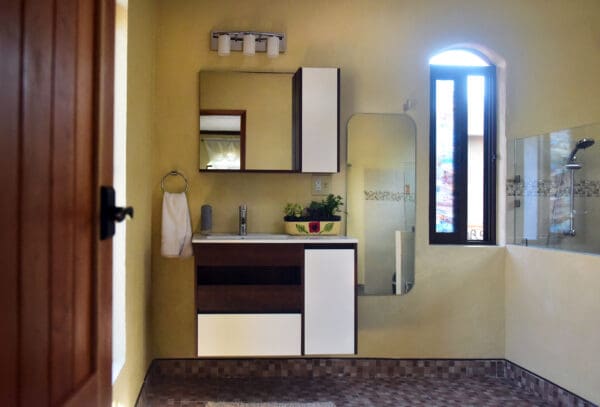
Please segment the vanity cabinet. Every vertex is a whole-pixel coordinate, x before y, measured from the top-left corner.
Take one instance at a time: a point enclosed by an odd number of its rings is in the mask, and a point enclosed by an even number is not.
[[[293,77],[293,115],[295,148],[299,153],[296,158],[299,162],[294,167],[305,173],[334,173],[339,172],[339,134],[340,130],[339,123],[340,112],[339,99],[340,68],[300,68]]]
[[[196,287],[197,341],[197,355],[201,357],[278,356],[290,356],[328,354],[356,354],[356,240],[336,237],[328,239],[293,237],[259,243],[248,240],[216,242],[203,236],[194,238]]]

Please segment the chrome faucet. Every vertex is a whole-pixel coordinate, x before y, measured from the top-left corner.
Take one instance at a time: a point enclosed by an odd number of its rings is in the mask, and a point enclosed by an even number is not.
[[[246,204],[243,204],[239,206],[239,235],[243,236],[247,235],[247,208]]]

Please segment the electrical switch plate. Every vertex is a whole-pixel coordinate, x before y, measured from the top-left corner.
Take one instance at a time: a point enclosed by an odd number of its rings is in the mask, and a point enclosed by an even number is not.
[[[312,195],[327,195],[331,193],[331,175],[313,175],[311,179],[311,189]]]

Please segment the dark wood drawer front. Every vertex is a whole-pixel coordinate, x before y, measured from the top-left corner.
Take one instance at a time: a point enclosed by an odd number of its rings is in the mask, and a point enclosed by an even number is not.
[[[198,313],[269,313],[273,312],[300,313],[302,309],[303,289],[300,285],[293,286],[287,285],[210,285],[197,287],[197,305]]]
[[[301,285],[302,271],[301,267],[295,266],[279,266],[275,267],[267,266],[197,266],[197,281],[198,285]]]
[[[203,266],[296,266],[302,267],[304,260],[304,248],[302,244],[197,244],[193,246],[196,260],[196,265]]]

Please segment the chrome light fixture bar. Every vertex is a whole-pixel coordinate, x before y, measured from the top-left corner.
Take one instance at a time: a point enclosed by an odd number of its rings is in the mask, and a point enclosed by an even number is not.
[[[286,38],[285,33],[273,32],[235,31],[211,31],[210,49],[218,52],[220,56],[226,56],[232,51],[242,51],[246,55],[254,55],[255,52],[265,52],[269,58],[276,58],[278,54],[286,51]]]

